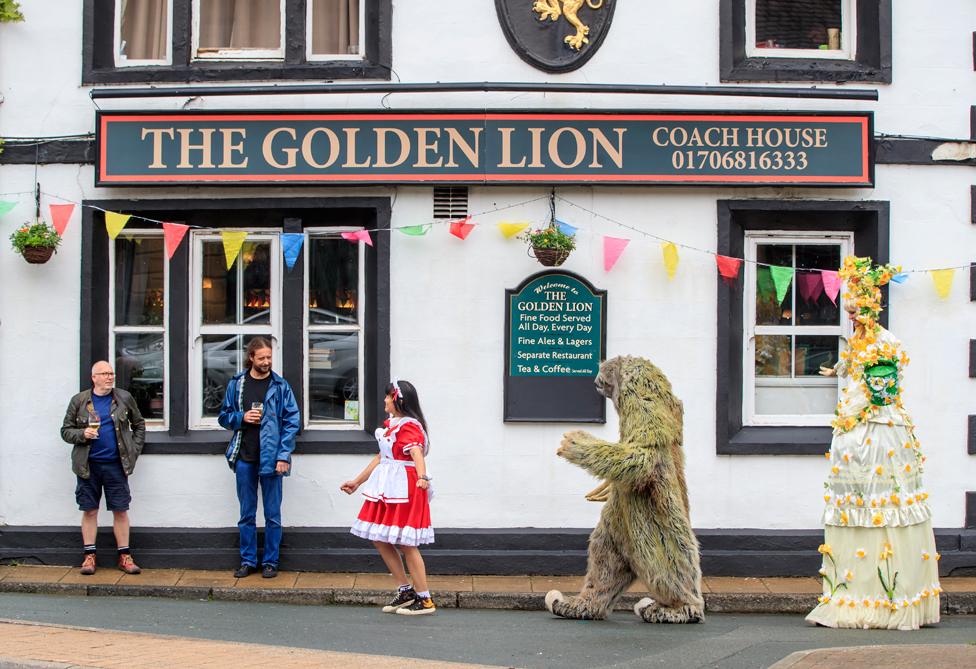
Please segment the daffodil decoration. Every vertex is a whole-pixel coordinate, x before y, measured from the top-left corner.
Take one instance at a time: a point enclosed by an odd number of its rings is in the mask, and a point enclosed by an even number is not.
[[[847,256],[838,275],[846,282],[845,302],[856,314],[855,318],[859,325],[849,343],[849,349],[841,353],[841,358],[846,365],[850,376],[855,380],[864,380],[862,386],[868,400],[868,405],[855,415],[846,414],[842,403],[838,403],[837,418],[832,422],[835,428],[842,431],[849,431],[876,413],[878,407],[893,404],[900,405],[901,386],[900,381],[902,367],[908,363],[908,358],[896,344],[879,340],[882,288],[902,269],[898,266],[873,264],[870,258],[865,257]]]

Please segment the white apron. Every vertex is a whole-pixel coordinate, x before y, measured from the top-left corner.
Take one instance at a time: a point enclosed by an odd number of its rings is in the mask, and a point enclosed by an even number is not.
[[[362,495],[367,499],[374,502],[384,502],[390,504],[408,503],[409,499],[409,487],[406,467],[415,467],[415,462],[393,459],[393,449],[399,429],[408,422],[418,422],[411,419],[404,419],[391,428],[390,435],[386,435],[387,428],[379,427],[374,433],[380,452],[380,461],[361,488]],[[433,499],[433,490],[428,482],[428,500]]]

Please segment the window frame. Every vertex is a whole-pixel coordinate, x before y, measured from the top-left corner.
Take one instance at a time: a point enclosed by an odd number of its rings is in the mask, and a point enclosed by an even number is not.
[[[856,82],[892,83],[892,15],[891,0],[851,0],[854,42],[851,46],[853,58],[848,59],[826,56],[818,51],[818,57],[795,57],[748,54],[747,21],[748,0],[719,0],[720,24],[720,80],[725,83],[742,82]]]
[[[78,389],[90,389],[90,368],[93,360],[108,359],[110,295],[108,291],[109,243],[102,211],[122,211],[134,215],[125,229],[159,229],[158,225],[139,220],[140,215],[154,220],[181,221],[193,228],[221,229],[218,222],[230,218],[238,228],[302,232],[304,226],[326,226],[332,221],[381,231],[373,237],[374,246],[363,249],[365,282],[364,347],[364,385],[360,390],[361,412],[364,429],[302,430],[296,441],[296,452],[304,454],[375,454],[376,444],[371,429],[382,422],[383,393],[390,376],[390,244],[391,196],[323,196],[319,197],[179,198],[88,200],[82,201]],[[144,454],[223,455],[231,434],[221,429],[190,430],[189,380],[190,246],[185,239],[170,259],[168,361],[170,366],[169,429],[148,432]],[[300,254],[293,269],[282,274],[282,363],[278,371],[291,383],[300,407],[303,399],[302,309],[305,258]]]
[[[747,58],[789,58],[843,60],[853,61],[856,57],[855,49],[856,45],[857,21],[856,23],[857,7],[856,0],[841,0],[841,49],[835,51],[812,49],[759,49],[756,45],[756,23],[755,19],[757,0],[746,0],[745,13],[745,54]]]
[[[716,454],[721,455],[821,455],[829,448],[832,432],[831,427],[813,426],[749,426],[743,422],[743,392],[744,282],[741,276],[729,285],[720,277],[716,277]],[[717,254],[733,257],[744,258],[745,232],[751,230],[786,230],[796,233],[810,231],[853,233],[855,254],[870,256],[880,263],[889,262],[890,207],[887,201],[851,200],[777,200],[741,199],[717,201]],[[890,308],[881,314],[881,324],[886,326]],[[887,287],[882,290],[887,305]]]
[[[251,48],[219,48],[211,55],[201,56],[199,43],[201,31],[200,27],[202,14],[201,3],[205,0],[192,0],[191,13],[191,62],[251,61],[259,61],[264,62],[284,60],[287,35],[287,21],[286,0],[278,0],[280,16],[279,25],[279,47],[275,49]]]
[[[364,375],[365,333],[367,325],[365,321],[367,296],[365,286],[365,244],[358,242],[357,279],[357,323],[355,327],[335,325],[309,324],[309,251],[313,238],[332,238],[341,239],[341,232],[350,232],[365,229],[357,226],[338,226],[334,227],[308,227],[304,229],[305,237],[303,243],[302,254],[304,262],[303,273],[303,351],[308,352],[311,333],[354,332],[358,335],[357,354],[358,358],[357,367],[358,385],[361,390],[364,386]],[[308,430],[325,430],[346,429],[353,424],[364,430],[363,396],[360,392],[360,408],[358,421],[336,421],[312,420],[309,413],[310,393],[305,392],[303,399],[302,415],[304,428]],[[310,389],[310,369],[309,358],[307,354],[303,357],[303,388]]]
[[[167,0],[166,53],[164,59],[133,59],[123,58],[121,51],[121,4],[122,0],[115,0],[114,17],[114,28],[113,45],[114,63],[116,68],[121,68],[155,66],[172,66],[173,18],[173,0]]]
[[[273,370],[282,370],[281,348],[282,300],[280,230],[268,229],[257,231],[251,228],[223,228],[219,231],[203,230],[192,230],[188,236],[192,246],[190,268],[190,303],[188,320],[190,324],[189,368],[190,430],[211,430],[220,427],[216,417],[203,416],[203,395],[201,381],[203,370],[203,359],[204,347],[201,340],[205,336],[267,336],[273,343]],[[208,243],[220,243],[222,231],[244,231],[248,233],[247,241],[271,242],[269,287],[272,297],[268,324],[255,325],[227,324],[203,324],[202,319],[203,244]],[[234,264],[238,275],[238,286],[242,287],[243,266],[239,254]],[[235,373],[243,369],[243,359],[239,364]]]
[[[283,57],[275,60],[193,58],[193,5],[196,0],[170,0],[170,17],[169,64],[119,66],[116,62],[116,0],[83,0],[82,85],[138,83],[214,82],[288,80],[390,80],[392,72],[392,0],[361,0],[360,29],[360,56],[349,54],[334,57],[309,59],[306,47],[308,0],[285,0]]]
[[[817,231],[754,230],[745,232],[745,245],[743,317],[744,331],[742,370],[743,374],[743,425],[748,426],[829,426],[834,416],[832,412],[825,414],[757,414],[755,410],[757,379],[755,372],[755,348],[757,335],[787,335],[791,336],[816,335],[836,336],[845,341],[849,338],[851,331],[849,324],[842,316],[837,326],[756,325],[756,314],[757,248],[760,244],[799,245],[839,245],[841,260],[853,249],[853,234]],[[790,383],[769,383],[769,386],[782,385],[786,386],[837,387],[837,378],[818,378],[800,379],[791,378]],[[792,295],[794,310],[797,298],[796,279],[794,274]],[[838,295],[838,306],[843,317],[843,298]]]
[[[116,339],[119,334],[163,334],[163,420],[145,418],[146,430],[168,431],[169,419],[170,380],[169,375],[169,277],[170,269],[164,246],[162,251],[163,259],[163,326],[120,326],[116,324],[116,251],[115,240],[110,240],[108,251],[109,256],[108,297],[109,308],[108,315],[108,360],[112,362],[113,370],[116,366]],[[119,236],[125,239],[133,239],[137,237],[158,239],[163,240],[162,230],[157,232],[149,229],[127,229]]]
[[[309,63],[347,60],[357,62],[363,59],[366,36],[365,24],[366,8],[366,0],[359,0],[358,45],[358,51],[354,54],[313,54],[312,45],[313,16],[314,4],[313,0],[307,0],[306,5],[305,44],[305,58]]]

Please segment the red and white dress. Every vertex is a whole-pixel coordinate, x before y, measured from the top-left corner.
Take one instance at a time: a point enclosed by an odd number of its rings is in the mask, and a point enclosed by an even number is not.
[[[360,490],[366,499],[350,532],[364,539],[399,545],[416,546],[434,542],[434,531],[431,524],[429,500],[433,492],[416,487],[418,476],[410,452],[413,448],[421,448],[425,456],[428,451],[428,438],[420,422],[410,417],[390,418],[375,433],[380,452],[380,461]]]

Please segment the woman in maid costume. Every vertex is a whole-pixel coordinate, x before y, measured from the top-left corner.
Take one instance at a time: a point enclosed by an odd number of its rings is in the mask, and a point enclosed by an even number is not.
[[[373,542],[398,586],[398,593],[382,612],[409,615],[433,614],[436,610],[428,589],[425,565],[419,550],[419,545],[433,543],[435,534],[431,524],[429,501],[433,493],[427,473],[425,459],[429,446],[426,423],[415,387],[409,381],[395,380],[386,386],[384,408],[389,418],[375,433],[380,451],[359,475],[341,486],[343,492],[351,494],[360,488],[365,500],[350,533]],[[403,559],[413,579],[413,586],[408,582]]]

